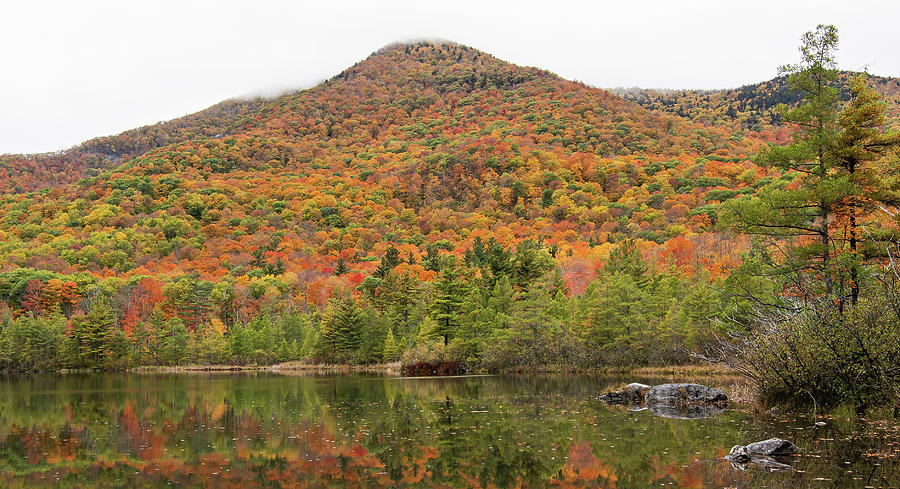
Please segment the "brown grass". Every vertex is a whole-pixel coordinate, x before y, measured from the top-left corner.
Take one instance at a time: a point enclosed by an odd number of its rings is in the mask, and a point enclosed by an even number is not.
[[[280,373],[295,372],[328,373],[367,373],[391,375],[399,375],[401,371],[401,363],[397,362],[382,364],[360,365],[338,364],[312,364],[300,362],[284,362],[267,368],[267,370]]]
[[[401,366],[399,362],[384,364],[360,365],[336,364],[313,364],[298,362],[286,362],[268,366],[246,365],[198,365],[176,366],[147,366],[137,367],[131,370],[138,373],[206,373],[217,372],[221,373],[232,372],[271,372],[287,374],[309,373],[314,374],[341,373],[368,373],[390,375],[399,375]]]
[[[650,377],[659,376],[687,377],[702,376],[708,377],[713,376],[717,376],[736,377],[737,375],[734,371],[727,367],[719,365],[682,365],[678,366],[652,367],[626,368],[610,368],[600,369],[600,372],[610,374],[631,374],[637,376],[646,376]]]
[[[179,373],[202,372],[232,372],[255,371],[265,371],[269,367],[261,366],[229,365],[184,365],[182,366],[144,366],[132,368],[130,371],[140,373]]]

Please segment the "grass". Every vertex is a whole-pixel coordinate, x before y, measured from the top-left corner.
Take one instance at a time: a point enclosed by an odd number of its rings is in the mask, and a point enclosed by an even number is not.
[[[372,373],[393,375],[394,374],[399,374],[401,370],[401,362],[395,362],[383,364],[360,365],[338,364],[312,364],[300,362],[285,362],[268,367],[267,370],[277,372],[293,372],[338,373]]]
[[[652,377],[659,376],[688,377],[701,376],[705,377],[718,376],[734,377],[737,374],[731,369],[721,365],[681,365],[677,366],[651,367],[623,368],[608,368],[600,369],[599,372],[610,374],[627,374]]]

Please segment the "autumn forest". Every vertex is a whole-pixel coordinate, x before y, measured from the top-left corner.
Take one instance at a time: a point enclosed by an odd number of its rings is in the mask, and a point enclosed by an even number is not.
[[[387,46],[320,85],[274,99],[231,100],[189,116],[93,140],[52,155],[0,155],[0,370],[124,369],[144,365],[318,363],[449,363],[468,370],[624,367],[694,363],[723,351],[722,338],[744,337],[760,319],[761,297],[779,297],[785,305],[799,297],[832,297],[848,308],[869,297],[858,286],[875,273],[797,266],[775,281],[761,266],[783,264],[771,251],[795,244],[791,259],[813,263],[823,250],[804,248],[808,236],[764,233],[759,226],[769,195],[794,198],[791,190],[809,188],[810,171],[776,149],[807,141],[810,94],[802,90],[804,73],[821,68],[828,74],[834,141],[884,141],[883,150],[851,155],[861,170],[840,181],[857,190],[834,198],[824,222],[830,264],[861,255],[868,271],[890,264],[884,253],[864,252],[866,238],[856,229],[884,229],[870,248],[883,248],[896,224],[893,198],[861,200],[857,195],[888,195],[899,175],[890,130],[897,126],[900,81],[874,76],[864,79],[831,66],[802,66],[771,81],[724,91],[604,91],[537,69],[516,66],[464,45],[422,42]],[[878,112],[869,132],[852,140],[851,108]],[[811,285],[831,273],[827,290]],[[879,182],[846,179],[880,174]]]

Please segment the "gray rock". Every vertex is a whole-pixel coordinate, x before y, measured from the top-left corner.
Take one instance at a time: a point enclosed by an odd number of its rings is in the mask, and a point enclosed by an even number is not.
[[[646,394],[651,388],[651,386],[645,384],[639,383],[630,383],[624,388],[623,393],[634,401],[638,403],[643,402]]]
[[[783,456],[794,455],[799,451],[796,445],[789,441],[778,438],[773,438],[767,440],[749,444],[745,447],[748,453],[752,456]]]
[[[777,438],[773,438],[768,440],[752,443],[745,446],[735,445],[730,452],[725,458],[730,461],[740,463],[746,463],[758,459],[762,459],[776,457],[786,457],[798,453],[798,447],[790,441]]]
[[[697,384],[677,383],[679,384],[663,384],[655,386],[649,389],[645,396],[645,400],[648,406],[661,405],[666,405],[673,406],[699,404],[724,405],[727,401],[727,396],[722,390]]]
[[[734,445],[730,451],[724,458],[734,463],[745,464],[750,461],[752,457],[747,450],[745,446],[739,445]]]
[[[610,392],[600,396],[600,400],[609,404],[643,404],[645,395],[651,388],[649,385],[637,383],[630,383],[623,390]]]

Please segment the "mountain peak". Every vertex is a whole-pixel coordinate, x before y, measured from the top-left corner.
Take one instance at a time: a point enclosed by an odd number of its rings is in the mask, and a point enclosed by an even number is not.
[[[373,79],[391,80],[402,84],[406,82],[422,83],[428,86],[450,88],[455,82],[463,86],[468,84],[470,89],[492,87],[507,89],[513,85],[539,77],[552,76],[549,72],[535,68],[518,66],[471,47],[451,41],[441,40],[425,40],[390,44],[376,51],[368,57],[337,75],[329,81],[348,80],[361,76]],[[510,78],[511,73],[518,75]]]

